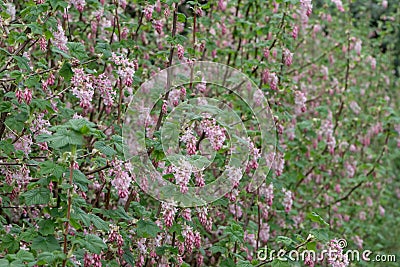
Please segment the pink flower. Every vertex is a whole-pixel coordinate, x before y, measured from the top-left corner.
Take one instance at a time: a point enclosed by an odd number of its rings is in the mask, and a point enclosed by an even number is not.
[[[258,160],[261,156],[260,151],[258,148],[256,148],[254,144],[249,137],[247,141],[248,141],[249,150],[249,154],[250,158],[246,171],[248,171],[251,169],[257,169],[258,167]]]
[[[162,212],[161,212],[163,216],[165,225],[169,228],[171,227],[175,218],[174,218],[177,211],[176,207],[175,207],[169,203],[163,202],[162,203]]]
[[[111,183],[118,191],[119,197],[123,199],[127,197],[129,193],[129,188],[132,181],[132,177],[130,176],[129,171],[130,167],[128,163],[124,163],[123,161],[115,159],[111,163],[112,168],[110,169],[109,174],[110,176],[114,176],[114,178],[111,182]]]
[[[177,47],[177,55],[179,60],[182,60],[184,57],[184,47],[182,45],[178,44]]]
[[[17,99],[17,101],[21,104],[23,102],[24,98],[24,94],[22,90],[18,89],[15,93],[15,95]]]
[[[279,80],[278,79],[277,75],[274,73],[269,73],[268,80],[270,87],[273,90],[277,90],[277,85]]]
[[[336,6],[340,12],[344,12],[345,11],[343,7],[342,1],[340,0],[331,0],[335,5],[336,3]]]
[[[355,44],[354,49],[356,52],[359,57],[361,53],[362,40],[361,42],[361,40],[357,40]]]
[[[216,151],[221,149],[225,141],[226,137],[224,128],[223,128],[216,124],[216,120],[214,119],[206,119],[201,121],[201,128],[205,135],[209,139],[214,150],[216,150]]]
[[[385,215],[385,210],[380,204],[379,208],[379,212],[382,217]]]
[[[288,213],[289,213],[292,207],[293,201],[293,196],[292,192],[284,188],[282,190],[283,194],[284,192],[284,197],[283,204],[285,208],[285,212]]]
[[[266,200],[267,205],[271,207],[273,203],[274,195],[274,187],[272,183],[267,187],[266,188],[263,193],[265,197],[265,202]]]
[[[92,107],[91,103],[92,97],[93,99],[94,91],[93,84],[89,75],[85,74],[82,68],[78,68],[73,70],[74,71],[74,75],[71,80],[72,92],[76,97],[80,99],[80,105],[83,109],[87,111],[88,110]]]
[[[343,254],[343,248],[339,245],[338,240],[334,239],[329,242],[328,247],[328,254],[327,252],[328,260],[327,258],[328,264],[329,264],[333,267],[344,267],[349,266],[349,262],[347,254]]]
[[[24,95],[23,96],[26,103],[27,104],[29,105],[32,99],[32,94],[31,89],[30,91],[27,87],[24,92]]]
[[[42,51],[46,51],[47,49],[47,41],[45,37],[40,37],[38,41],[40,48]]]
[[[268,59],[270,52],[267,46],[266,48],[264,48],[263,54],[266,60],[267,59]]]
[[[189,221],[193,220],[191,218],[191,209],[189,208],[185,208],[187,209],[183,209],[181,213],[181,215],[185,220]]]
[[[193,131],[190,127],[180,139],[182,142],[186,144],[186,148],[188,156],[189,155],[194,155],[196,152],[196,146],[197,140],[195,136],[193,135]]]
[[[77,10],[82,13],[85,5],[86,5],[86,4],[85,0],[70,0],[70,3],[74,5]]]
[[[290,52],[290,50],[285,48],[283,52],[285,64],[286,66],[290,66],[292,64],[293,60],[293,53]]]
[[[210,232],[212,228],[212,221],[210,217],[208,217],[208,210],[206,206],[204,206],[202,207],[196,208],[197,212],[198,212],[198,216],[200,223],[204,226],[206,230]]]
[[[153,9],[154,11],[154,7],[153,5],[149,5],[145,8],[144,12],[146,20],[150,21],[152,17]]]
[[[225,11],[227,6],[227,2],[223,0],[219,0],[218,3],[218,7],[221,11]]]
[[[189,162],[181,159],[180,166],[178,167],[173,166],[173,170],[176,183],[176,184],[180,186],[180,192],[183,193],[187,193],[189,181],[193,170],[193,168]]]
[[[68,47],[66,45],[68,41],[67,36],[66,38],[65,33],[61,25],[62,24],[58,24],[58,28],[57,26],[58,31],[53,33],[53,39],[52,39],[54,43],[59,49],[64,51],[68,51]]]
[[[306,110],[306,108],[305,103],[307,99],[302,91],[295,91],[295,103],[298,111],[305,112]]]
[[[163,25],[162,21],[160,20],[155,21],[153,22],[153,26],[157,33],[160,34],[162,33]]]
[[[293,39],[297,39],[299,28],[296,24],[293,28],[292,33],[292,35]]]

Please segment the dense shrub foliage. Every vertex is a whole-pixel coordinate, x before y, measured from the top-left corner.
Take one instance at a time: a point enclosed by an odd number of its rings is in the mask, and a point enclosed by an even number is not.
[[[304,251],[338,247],[338,238],[347,240],[347,249],[371,250],[374,254],[398,254],[400,181],[400,131],[398,66],[400,11],[397,1],[285,0],[186,1],[86,0],[14,0],[0,3],[0,83],[0,266],[351,266],[365,266],[366,262],[351,262],[340,248],[335,257],[291,261],[286,254],[261,259],[257,253],[262,248]],[[277,141],[275,154],[260,155],[262,142],[256,117],[240,98],[208,83],[204,76],[194,73],[191,83],[166,93],[152,108],[151,115],[145,122],[147,152],[155,168],[168,180],[178,185],[183,195],[191,187],[201,187],[214,181],[223,170],[232,151],[228,147],[233,138],[227,135],[223,125],[210,117],[186,124],[179,136],[181,153],[199,157],[206,147],[216,155],[205,173],[191,173],[192,166],[188,163],[187,169],[176,169],[167,158],[161,143],[161,130],[168,114],[179,104],[198,96],[218,99],[232,108],[246,126],[249,161],[242,169],[230,169],[230,177],[236,178],[232,191],[217,201],[201,207],[184,208],[152,198],[138,184],[131,162],[125,160],[122,133],[125,112],[139,87],[163,69],[180,63],[193,64],[199,61],[212,61],[227,65],[245,73],[263,92],[250,97],[256,102],[266,96],[273,114]],[[261,157],[272,165],[265,181],[256,191],[250,192],[243,183],[251,179]],[[238,171],[244,173],[240,184]]]

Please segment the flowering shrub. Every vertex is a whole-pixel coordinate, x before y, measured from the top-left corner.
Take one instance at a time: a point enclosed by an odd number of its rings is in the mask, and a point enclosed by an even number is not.
[[[0,266],[320,266],[347,266],[351,264],[336,238],[346,238],[351,248],[368,249],[378,253],[398,253],[400,183],[399,179],[400,117],[398,107],[399,72],[394,58],[400,46],[398,40],[399,10],[395,1],[287,0],[264,1],[94,0],[21,0],[0,3],[0,82]],[[237,95],[225,92],[201,74],[193,73],[189,83],[169,91],[152,107],[141,107],[150,110],[150,116],[137,117],[147,129],[144,138],[149,158],[164,180],[177,185],[183,197],[190,188],[202,188],[216,180],[226,167],[232,190],[213,203],[185,208],[167,201],[159,201],[146,194],[146,184],[139,184],[135,167],[125,156],[126,147],[133,147],[121,137],[127,107],[144,82],[151,80],[161,70],[181,63],[191,66],[200,61],[212,61],[227,65],[241,71],[261,89],[249,97],[259,106],[266,97],[273,114],[272,122],[276,129],[276,152],[263,154],[261,130],[255,114]],[[183,167],[177,168],[169,158],[170,151],[164,151],[161,135],[169,114],[191,99],[204,109],[204,117],[181,127],[177,142],[180,152],[195,160],[210,156],[212,161],[203,173],[191,161],[179,160]],[[232,109],[245,126],[249,137],[243,141],[248,152],[248,163],[236,168],[225,163],[236,151],[230,146],[235,139],[215,117],[209,99],[217,99]],[[307,258],[302,262],[292,262],[276,257],[261,260],[256,252],[265,245],[274,249],[296,250],[333,248],[337,253],[320,260]],[[272,166],[261,186],[252,192],[244,183],[251,180],[262,159]],[[245,84],[237,90],[243,93],[251,92]],[[149,96],[155,88],[147,88]]]

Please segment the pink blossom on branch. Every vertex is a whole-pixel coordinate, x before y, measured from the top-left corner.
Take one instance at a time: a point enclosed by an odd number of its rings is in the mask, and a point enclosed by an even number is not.
[[[74,5],[74,6],[78,11],[82,13],[84,8],[86,4],[86,1],[84,0],[70,0],[70,3]]]
[[[69,50],[67,46],[66,45],[68,41],[68,40],[62,27],[61,24],[58,24],[56,32],[53,32],[53,36],[52,40],[53,42],[60,50],[67,51]]]

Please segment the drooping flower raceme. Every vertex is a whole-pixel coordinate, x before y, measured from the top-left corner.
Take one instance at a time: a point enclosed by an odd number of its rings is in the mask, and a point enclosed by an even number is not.
[[[347,254],[343,254],[343,250],[341,246],[339,245],[338,240],[334,239],[333,241],[332,239],[328,245],[327,261],[330,266],[335,267],[344,267],[349,266],[349,262]]]
[[[175,207],[171,204],[166,202],[162,202],[162,210],[161,212],[163,216],[166,227],[170,228],[172,225],[175,219],[176,218],[174,218],[177,211],[177,208]]]
[[[180,191],[185,194],[188,190],[188,186],[192,172],[193,172],[193,167],[189,162],[185,160],[181,160],[180,162],[180,166],[179,167],[173,166],[173,170],[176,183],[176,184],[180,186]]]
[[[214,150],[218,150],[222,148],[223,144],[225,141],[226,137],[224,128],[216,124],[216,120],[214,119],[206,119],[201,121],[201,128],[204,132],[206,137],[209,138],[209,139]]]
[[[86,4],[86,1],[84,0],[70,0],[70,3],[74,5],[74,6],[78,11],[82,13],[84,8]]]
[[[186,150],[188,155],[194,155],[196,152],[196,144],[197,140],[195,136],[193,134],[193,130],[190,128],[188,128],[185,132],[180,138],[181,141],[186,144]]]
[[[85,111],[89,110],[92,106],[91,103],[94,93],[93,83],[92,82],[89,75],[85,74],[82,68],[77,68],[73,70],[74,74],[74,75],[71,80],[72,92],[74,95],[80,99],[80,105]]]
[[[286,213],[290,212],[291,208],[292,208],[293,200],[293,195],[291,191],[284,188],[283,187],[282,191],[284,194],[284,198],[283,203],[285,210]]]
[[[54,43],[60,50],[67,51],[69,50],[67,46],[66,45],[68,41],[67,37],[65,36],[65,32],[61,24],[58,24],[56,32],[53,32],[53,38],[52,40]]]
[[[129,188],[132,181],[132,178],[127,170],[131,169],[130,168],[130,163],[124,163],[123,161],[115,159],[111,163],[112,168],[110,169],[109,174],[110,176],[114,176],[114,178],[111,183],[118,191],[118,193],[120,198],[125,198],[128,196],[129,192]]]

